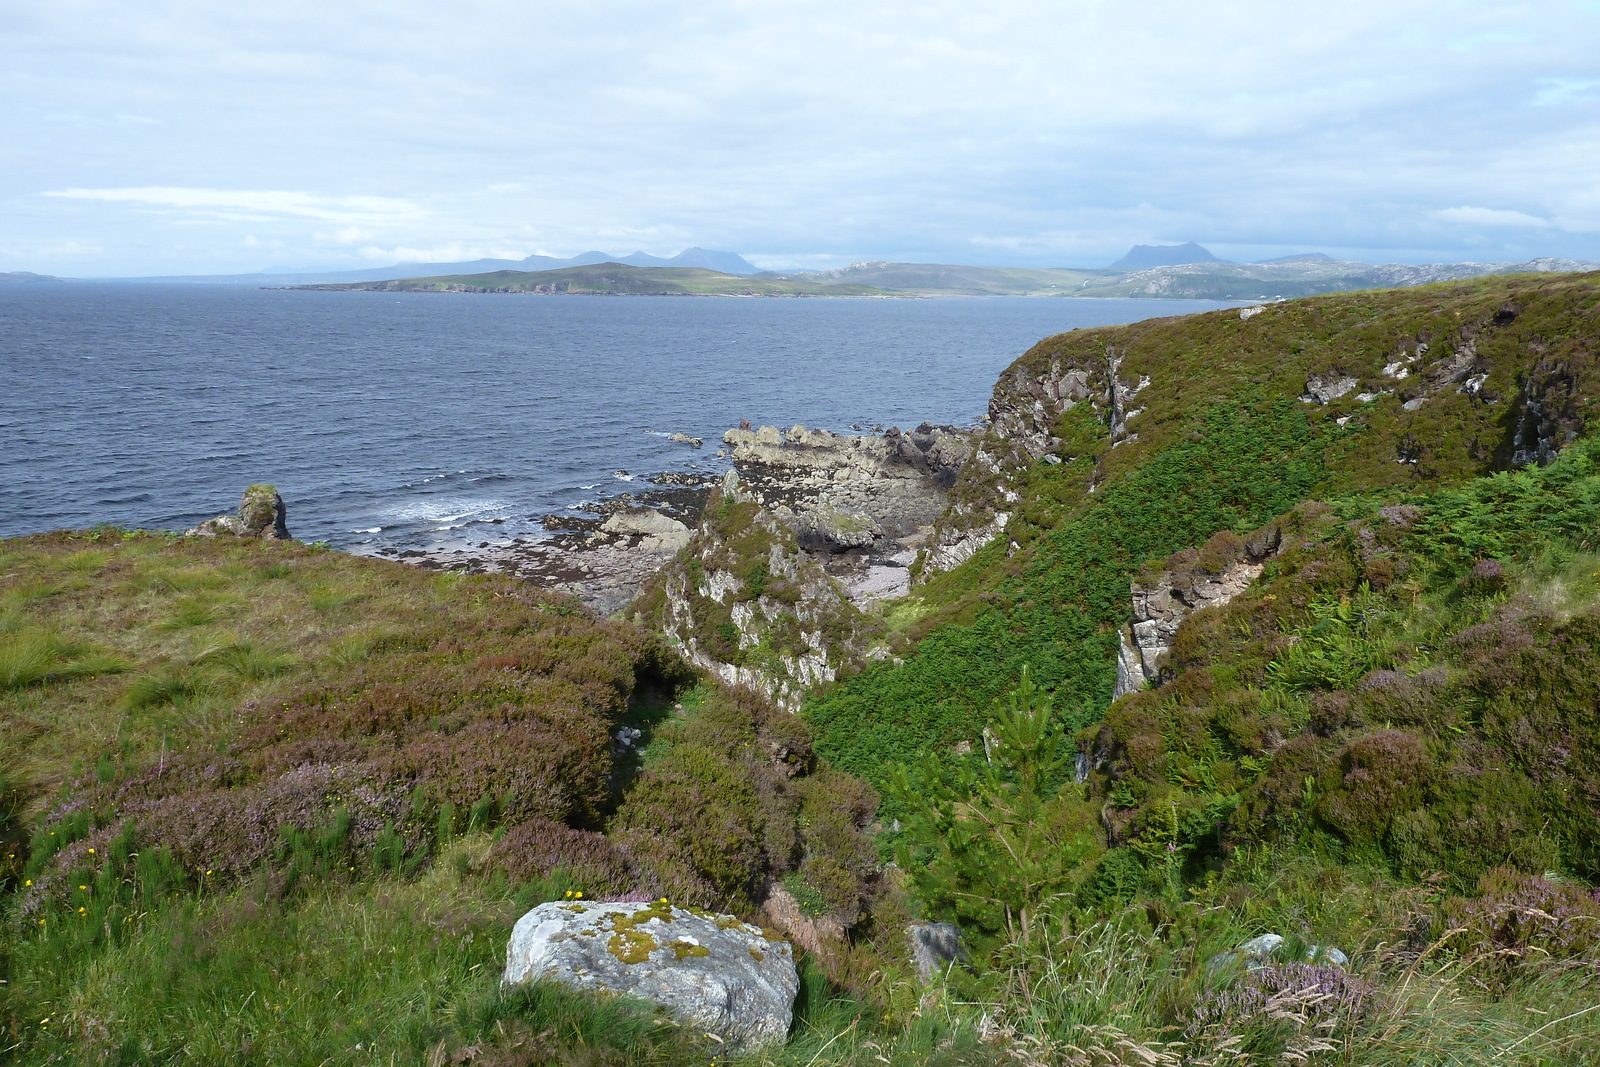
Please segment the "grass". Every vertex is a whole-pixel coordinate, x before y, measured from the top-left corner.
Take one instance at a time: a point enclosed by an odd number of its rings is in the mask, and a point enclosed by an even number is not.
[[[105,750],[123,750],[134,764],[192,740],[171,736],[170,723],[143,713],[213,695],[233,704],[271,699],[269,694],[337,673],[351,664],[401,652],[419,634],[435,630],[440,604],[452,601],[453,581],[291,543],[277,544],[224,538],[202,541],[106,532],[52,534],[6,542],[6,566],[0,570],[0,716],[9,730],[6,754],[14,771],[31,781],[36,796],[49,795],[69,779],[75,766],[92,765]]]

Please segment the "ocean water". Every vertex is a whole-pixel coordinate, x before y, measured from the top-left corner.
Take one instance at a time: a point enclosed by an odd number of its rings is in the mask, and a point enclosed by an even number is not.
[[[0,537],[107,522],[133,527],[180,529],[234,508],[245,484],[272,481],[286,499],[291,533],[358,553],[537,536],[542,515],[643,488],[656,472],[721,472],[715,453],[723,430],[740,422],[829,428],[972,422],[983,413],[998,372],[1036,341],[1059,331],[1228,306],[1194,301],[1019,299],[848,300],[541,297],[311,292],[201,286],[78,284],[0,287]],[[667,441],[673,431],[705,439],[702,450]]]

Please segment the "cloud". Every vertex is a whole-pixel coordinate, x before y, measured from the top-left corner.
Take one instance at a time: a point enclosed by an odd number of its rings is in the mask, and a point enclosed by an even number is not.
[[[402,198],[367,196],[321,196],[308,193],[277,190],[237,190],[173,187],[143,187],[102,189],[74,188],[47,192],[42,195],[61,198],[138,204],[174,209],[200,215],[234,219],[242,213],[265,218],[283,217],[355,224],[391,226],[413,221],[423,216],[424,212],[414,201]]]
[[[416,262],[426,263],[470,261],[480,259],[510,259],[519,260],[529,254],[519,250],[452,243],[444,245],[428,247],[398,246],[383,247],[369,246],[360,249],[359,253],[364,259],[377,263]]]
[[[1131,244],[1188,241],[1261,250],[1368,249],[1371,256],[1597,254],[1571,221],[1595,219],[1593,160],[1600,157],[1595,55],[1600,55],[1600,9],[1542,0],[1357,0],[1314,6],[1240,0],[1221,9],[1175,0],[1120,6],[1103,1],[817,0],[802,6],[711,0],[681,6],[643,0],[549,6],[463,0],[449,21],[423,0],[282,0],[265,8],[178,0],[76,0],[32,7],[0,36],[0,200],[9,244],[25,251],[88,235],[106,248],[108,273],[249,270],[246,231],[283,241],[283,256],[349,262],[364,254],[526,249],[676,252],[687,245],[756,251],[781,264],[894,257],[1061,265],[1112,261]]]
[[[1552,225],[1548,220],[1517,211],[1464,206],[1432,211],[1428,216],[1441,221],[1472,226],[1545,228]]]

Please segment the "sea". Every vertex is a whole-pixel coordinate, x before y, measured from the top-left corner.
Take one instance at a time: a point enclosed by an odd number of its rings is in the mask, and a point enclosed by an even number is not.
[[[541,518],[648,488],[653,475],[719,475],[728,461],[716,455],[724,429],[740,424],[819,427],[841,432],[923,423],[970,425],[983,415],[998,374],[1037,340],[1062,331],[1233,306],[1211,302],[1050,298],[816,299],[465,295],[276,290],[226,286],[73,283],[0,286],[0,537],[108,523],[130,528],[181,529],[235,508],[247,483],[272,482],[284,498],[292,535],[363,555],[545,537]],[[668,440],[676,432],[703,439],[701,449]]]

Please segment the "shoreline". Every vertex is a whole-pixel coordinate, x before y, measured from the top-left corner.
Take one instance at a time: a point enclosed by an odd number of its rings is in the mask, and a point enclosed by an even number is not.
[[[794,530],[802,546],[860,609],[909,593],[911,566],[930,537],[955,469],[964,459],[972,431],[924,423],[908,433],[878,427],[858,437],[822,431],[732,428],[722,438],[730,468],[724,477],[670,471],[649,477],[649,488],[543,516],[539,522],[549,536],[421,548],[392,547],[366,554],[431,570],[510,574],[540,588],[572,595],[599,617],[611,617],[627,608],[650,578],[691,542],[710,494],[731,475],[763,509]]]

